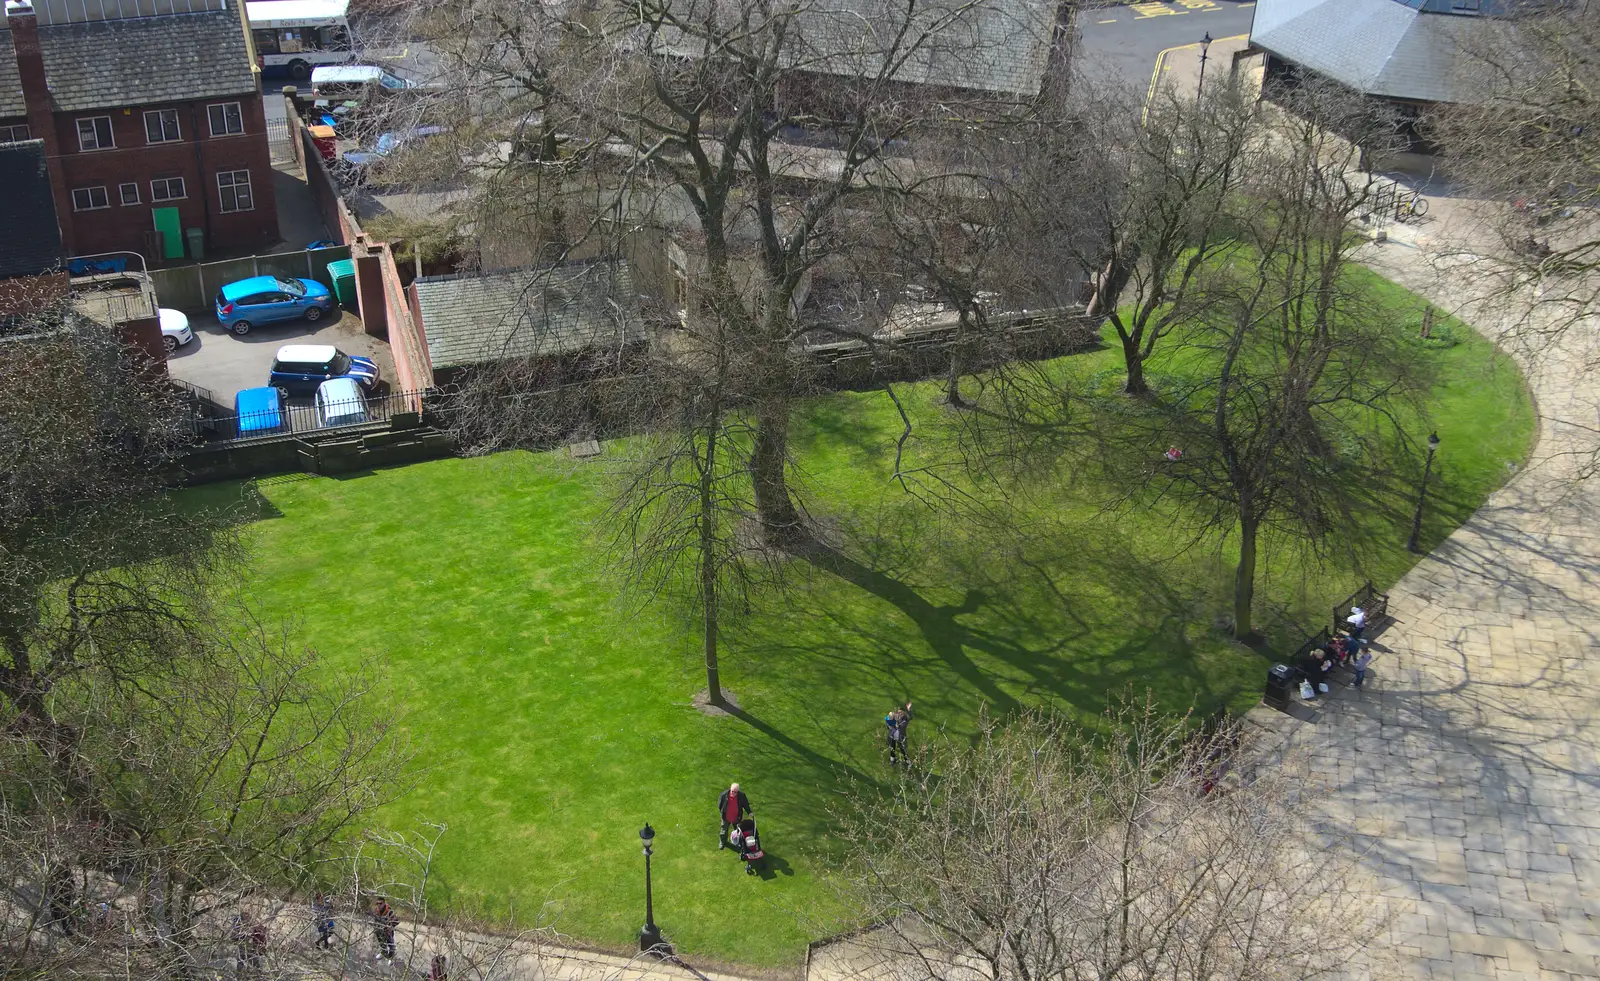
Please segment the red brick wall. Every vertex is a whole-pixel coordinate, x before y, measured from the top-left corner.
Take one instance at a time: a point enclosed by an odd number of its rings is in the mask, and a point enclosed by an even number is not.
[[[126,250],[141,252],[152,266],[161,262],[153,228],[153,207],[178,207],[183,228],[204,229],[206,249],[247,250],[278,241],[272,169],[261,99],[252,93],[234,98],[55,114],[56,136],[62,153],[57,162],[70,202],[73,188],[106,186],[109,208],[72,213],[66,250],[71,256]],[[247,212],[222,213],[216,176],[220,171],[249,170],[254,208]],[[110,116],[115,148],[80,152],[76,120],[97,115]],[[147,144],[143,112],[158,109],[177,109],[181,139],[172,143]],[[211,103],[238,101],[245,133],[211,138],[206,108]],[[177,201],[151,201],[151,179],[183,177],[187,197]],[[122,206],[119,184],[138,183],[139,204]]]
[[[57,302],[68,294],[69,282],[67,273],[62,272],[36,276],[22,277],[0,280],[0,315],[24,315],[35,312]]]

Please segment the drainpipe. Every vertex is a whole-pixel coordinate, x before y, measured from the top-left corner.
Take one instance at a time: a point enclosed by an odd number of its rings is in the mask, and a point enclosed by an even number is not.
[[[203,223],[207,246],[211,247],[214,240],[214,233],[212,225],[212,214],[209,204],[209,194],[207,188],[206,172],[201,137],[201,131],[198,125],[194,103],[189,103],[188,110],[194,142],[195,154],[199,174],[201,199],[204,219]],[[186,230],[180,229],[180,233],[185,236],[185,245],[187,249]]]

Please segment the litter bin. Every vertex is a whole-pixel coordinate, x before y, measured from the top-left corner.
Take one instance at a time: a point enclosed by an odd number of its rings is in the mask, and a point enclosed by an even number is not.
[[[357,306],[357,298],[355,264],[352,258],[330,262],[327,267],[328,274],[332,280],[334,295],[341,305],[352,307]]]
[[[204,231],[199,228],[189,228],[185,231],[190,257],[198,262],[204,259]]]
[[[324,125],[313,125],[307,128],[312,141],[322,159],[326,162],[333,162],[337,157],[336,135],[333,127]]]
[[[1295,685],[1296,670],[1288,664],[1276,663],[1268,669],[1263,701],[1267,705],[1282,709],[1288,708]]]

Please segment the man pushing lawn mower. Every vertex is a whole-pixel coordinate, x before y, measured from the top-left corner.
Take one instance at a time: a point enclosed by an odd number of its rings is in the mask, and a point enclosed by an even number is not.
[[[736,783],[732,783],[728,789],[719,795],[718,806],[721,825],[719,840],[719,850],[730,846],[736,848],[748,874],[755,874],[757,865],[765,857],[759,842],[759,836],[748,799]]]

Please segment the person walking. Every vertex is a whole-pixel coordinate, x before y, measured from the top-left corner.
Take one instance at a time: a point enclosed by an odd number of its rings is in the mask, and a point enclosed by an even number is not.
[[[1370,650],[1364,649],[1354,660],[1354,675],[1353,686],[1358,689],[1362,688],[1368,668],[1374,657]]]
[[[908,701],[903,708],[897,707],[885,716],[887,746],[889,751],[889,761],[892,767],[899,761],[909,765],[910,761],[906,748],[908,729],[912,716],[912,702]]]
[[[721,830],[719,836],[719,850],[726,848],[728,843],[728,834],[730,827],[735,826],[746,816],[752,812],[748,799],[736,781],[719,795],[717,803],[721,824]]]
[[[331,949],[335,925],[331,900],[326,893],[318,891],[315,895],[312,908],[312,913],[317,934],[317,938],[314,945],[317,949]]]
[[[432,958],[428,981],[448,981],[447,962],[445,954],[436,954]]]
[[[377,949],[374,959],[392,961],[395,955],[395,929],[400,921],[385,897],[379,896],[376,901],[373,912],[375,937]]]

